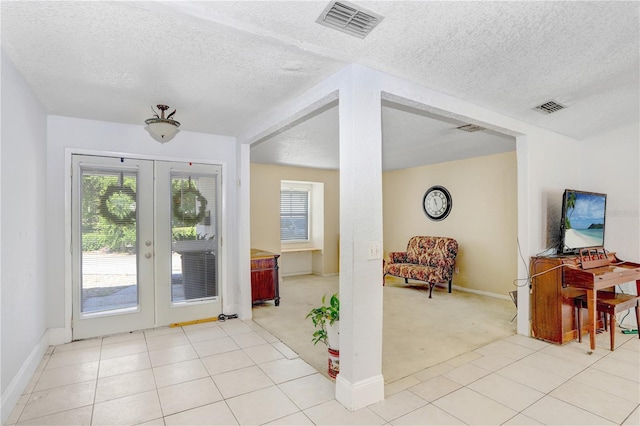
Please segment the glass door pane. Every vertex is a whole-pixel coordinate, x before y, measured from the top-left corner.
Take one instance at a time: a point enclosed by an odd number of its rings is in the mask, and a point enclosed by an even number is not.
[[[94,156],[73,155],[72,196],[72,219],[73,339],[80,339],[154,327],[154,287],[153,230],[154,226],[153,209],[153,162],[148,161]]]
[[[212,208],[215,212],[216,176],[196,175],[192,176],[179,172],[171,172],[171,197],[172,213],[171,217],[172,237],[172,304],[218,296],[218,291],[216,269],[216,242],[217,232],[215,219],[212,221]]]
[[[156,261],[158,325],[163,325],[214,317],[221,313],[220,281],[219,232],[220,166],[213,165],[156,161],[157,221],[156,238],[157,242]]]
[[[114,310],[137,309],[139,300],[136,257],[135,250],[137,246],[136,224],[137,220],[137,173],[129,171],[112,171],[93,169],[82,171],[80,197],[82,201],[81,224],[81,302],[80,313],[85,314]]]

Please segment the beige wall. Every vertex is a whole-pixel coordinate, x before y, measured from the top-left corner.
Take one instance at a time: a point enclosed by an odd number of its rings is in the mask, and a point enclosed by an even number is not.
[[[508,292],[515,289],[513,282],[517,275],[517,197],[516,152],[500,154],[383,173],[384,252],[386,257],[389,251],[405,251],[409,237],[416,235],[448,236],[458,240],[460,248],[456,263],[459,272],[454,275],[453,285],[506,296]],[[448,189],[453,199],[453,207],[449,216],[441,222],[430,221],[423,212],[422,199],[427,189],[434,185],[441,185]]]
[[[495,155],[383,173],[383,200],[384,252],[405,250],[408,239],[414,235],[436,235],[456,238],[461,246],[457,260],[458,273],[454,275],[453,285],[505,296],[513,289],[513,282],[517,274],[517,212],[516,153],[510,152]],[[251,163],[251,246],[280,254],[279,215],[280,180],[299,180],[325,183],[325,249],[323,254],[314,254],[313,271],[319,274],[338,273],[339,201],[339,171],[268,165]],[[422,199],[426,190],[433,185],[443,185],[452,193],[453,207],[449,216],[441,222],[430,221],[422,210]]]
[[[281,253],[280,242],[280,185],[282,180],[318,182],[324,183],[324,249],[323,253],[314,252],[312,261],[314,273],[324,275],[337,273],[339,263],[338,254],[339,222],[339,172],[326,170],[260,164],[251,163],[251,189],[250,193],[251,213],[251,247],[265,250],[277,253]]]

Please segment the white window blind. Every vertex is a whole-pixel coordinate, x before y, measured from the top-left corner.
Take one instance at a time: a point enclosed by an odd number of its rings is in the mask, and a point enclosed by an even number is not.
[[[281,241],[309,241],[309,191],[303,190],[285,190],[281,190],[280,205],[280,229]]]

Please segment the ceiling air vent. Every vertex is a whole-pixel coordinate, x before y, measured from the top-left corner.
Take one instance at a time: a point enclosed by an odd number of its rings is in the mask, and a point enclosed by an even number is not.
[[[565,108],[565,106],[555,101],[551,100],[540,105],[535,107],[535,109],[541,112],[546,114],[550,114],[558,111]]]
[[[485,128],[477,125],[471,124],[467,124],[457,127],[458,131],[459,130],[467,132],[475,132],[485,130]]]
[[[315,22],[320,24],[360,38],[364,38],[383,20],[382,16],[369,11],[344,1],[332,1],[324,10]]]

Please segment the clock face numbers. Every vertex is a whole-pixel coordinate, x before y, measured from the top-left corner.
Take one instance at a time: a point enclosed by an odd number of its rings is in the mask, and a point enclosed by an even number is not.
[[[433,191],[428,195],[427,200],[427,209],[430,214],[434,216],[441,216],[446,210],[447,204],[447,200],[444,194],[440,191]]]
[[[443,187],[439,186],[435,186],[427,190],[423,199],[423,208],[425,213],[430,219],[438,221],[438,220],[442,220],[447,217],[451,210],[452,204],[451,194]]]

